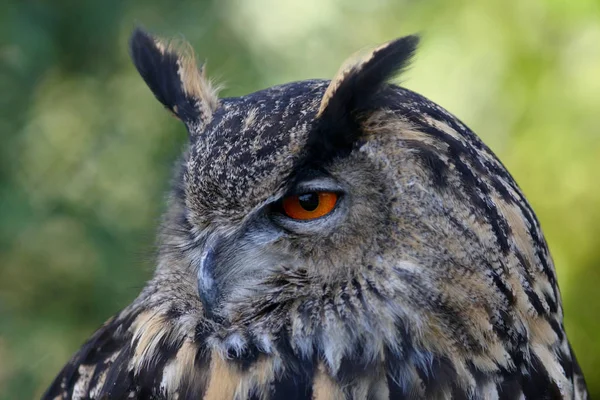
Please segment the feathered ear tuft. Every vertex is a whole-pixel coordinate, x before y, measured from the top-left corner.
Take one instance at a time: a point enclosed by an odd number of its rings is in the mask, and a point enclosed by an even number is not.
[[[419,40],[418,36],[411,35],[388,42],[376,48],[365,57],[356,62],[350,63],[346,62],[331,82],[322,98],[318,112],[315,130],[311,134],[307,144],[310,157],[317,163],[323,162],[334,157],[351,151],[353,143],[360,137],[360,118],[368,111],[374,107],[374,99],[389,79],[406,68],[416,50]]]
[[[191,136],[196,134],[211,120],[213,113],[218,106],[219,102],[216,90],[205,76],[204,68],[198,68],[195,57],[190,45],[186,43],[181,46],[182,50],[175,50],[173,46],[164,43],[145,32],[139,28],[135,28],[130,40],[130,53],[134,64],[140,74],[157,99],[185,123]]]

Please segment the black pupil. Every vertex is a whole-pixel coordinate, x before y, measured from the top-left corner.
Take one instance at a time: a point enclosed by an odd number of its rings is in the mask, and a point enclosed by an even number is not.
[[[317,193],[307,193],[298,196],[299,202],[302,208],[306,210],[307,211],[313,211],[318,207],[319,203],[319,197]]]

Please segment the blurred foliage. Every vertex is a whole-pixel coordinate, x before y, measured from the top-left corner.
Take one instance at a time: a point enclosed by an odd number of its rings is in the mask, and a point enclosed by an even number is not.
[[[403,78],[406,86],[423,94],[450,110],[481,135],[514,174],[540,218],[556,263],[563,294],[567,329],[593,394],[600,395],[600,241],[600,187],[595,179],[600,163],[600,3],[596,0],[450,1],[416,0],[191,1],[40,1],[4,0],[0,6],[0,275],[0,398],[15,399],[38,397],[64,363],[97,326],[133,299],[152,272],[154,235],[173,163],[186,137],[183,127],[162,110],[129,63],[126,46],[130,32],[137,23],[166,37],[185,37],[208,62],[209,75],[227,84],[224,96],[239,95],[285,81],[332,76],[342,61],[354,51],[408,33],[421,32],[425,39],[413,67]]]

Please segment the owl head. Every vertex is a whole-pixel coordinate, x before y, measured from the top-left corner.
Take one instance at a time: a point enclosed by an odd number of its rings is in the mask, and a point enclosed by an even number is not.
[[[346,63],[332,80],[310,80],[280,85],[237,98],[220,98],[189,50],[181,51],[137,29],[131,40],[131,55],[138,70],[158,100],[186,125],[190,139],[178,168],[160,240],[159,264],[154,277],[141,295],[145,302],[178,320],[179,328],[192,327],[197,338],[227,358],[242,363],[266,355],[280,361],[274,369],[302,371],[321,365],[337,380],[350,382],[359,371],[377,374],[383,370],[404,393],[442,387],[475,390],[523,368],[548,372],[546,381],[560,391],[569,386],[559,360],[571,353],[562,331],[562,313],[553,264],[537,221],[524,196],[506,169],[474,133],[448,112],[418,94],[391,84],[387,81],[406,68],[419,41],[414,35],[394,40]]]

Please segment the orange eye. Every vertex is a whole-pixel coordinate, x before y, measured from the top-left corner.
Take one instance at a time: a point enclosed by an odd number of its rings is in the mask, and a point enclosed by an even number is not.
[[[332,211],[337,203],[338,195],[333,192],[311,192],[303,194],[284,198],[282,204],[283,210],[288,217],[299,220],[312,220],[326,215]]]

